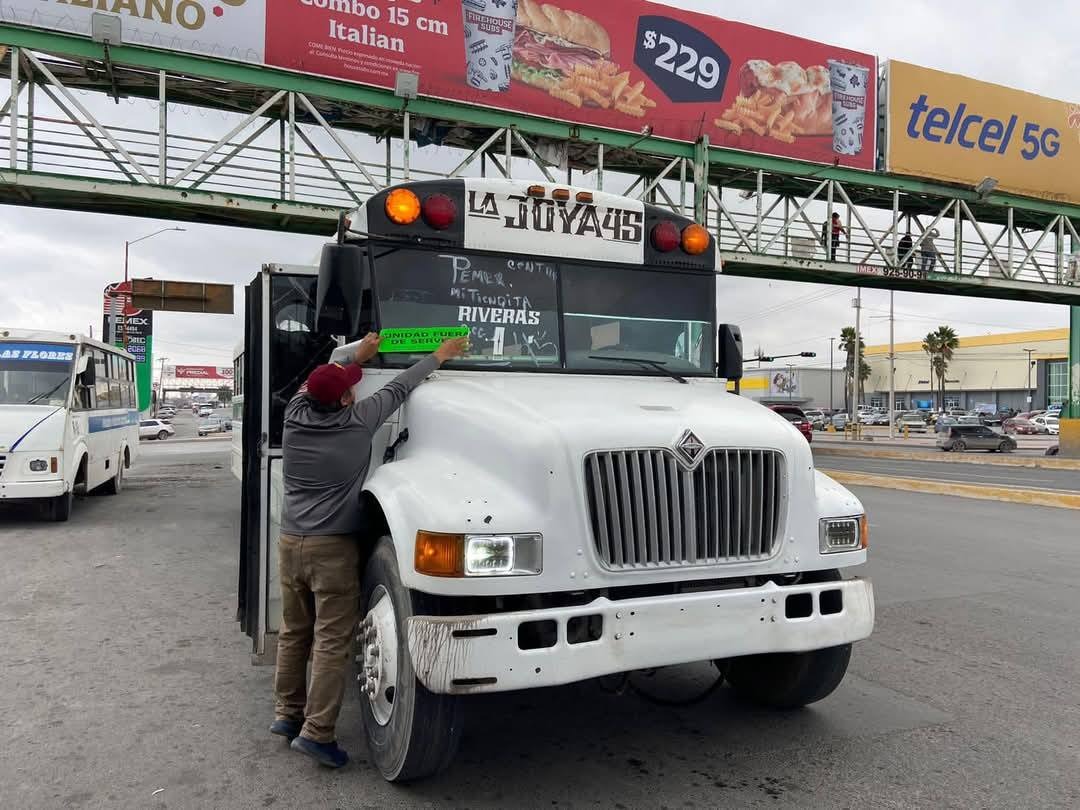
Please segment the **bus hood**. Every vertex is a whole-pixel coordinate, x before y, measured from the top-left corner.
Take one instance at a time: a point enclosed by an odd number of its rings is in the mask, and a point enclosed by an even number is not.
[[[535,452],[546,458],[561,448],[574,469],[579,465],[581,456],[591,451],[630,448],[674,448],[689,430],[707,447],[769,448],[783,451],[791,462],[813,467],[807,440],[787,420],[753,401],[728,393],[724,381],[692,378],[686,386],[668,378],[519,373],[503,375],[440,372],[414,392],[405,406],[409,431],[426,445],[429,441],[479,458],[508,451]],[[426,425],[438,426],[438,438],[426,429]]]
[[[55,439],[51,425],[54,415],[64,410],[53,405],[6,405],[0,408],[0,452],[11,452],[16,449],[25,450],[56,450],[59,446],[57,441],[44,442],[46,446],[40,446],[39,435],[49,434],[49,439]]]

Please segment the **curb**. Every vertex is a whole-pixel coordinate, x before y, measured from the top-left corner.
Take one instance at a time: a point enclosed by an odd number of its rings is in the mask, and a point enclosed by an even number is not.
[[[990,465],[1046,469],[1073,470],[1080,471],[1080,459],[1040,456],[1017,456],[988,453],[977,454],[967,453],[923,452],[880,448],[844,447],[827,447],[818,445],[812,449],[815,456],[837,456],[950,463]]]
[[[823,473],[844,485],[864,486],[922,493],[1050,507],[1080,510],[1080,493],[1061,493],[1036,490],[1001,487],[996,487],[941,481],[889,477],[860,473],[819,469]]]

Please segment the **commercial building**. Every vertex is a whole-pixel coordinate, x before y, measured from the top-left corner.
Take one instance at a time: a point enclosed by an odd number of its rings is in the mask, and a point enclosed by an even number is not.
[[[831,408],[844,409],[843,356],[841,355],[836,369],[832,372],[827,368],[816,368],[780,365],[753,367],[749,361],[739,388],[742,395],[766,405],[781,404],[792,404],[804,409],[820,408],[825,409]]]
[[[980,406],[993,406],[996,410],[1013,409],[1020,410],[1041,409],[1068,399],[1068,351],[1069,329],[1063,328],[1002,334],[961,337],[946,375],[944,406],[970,409]],[[895,344],[895,384],[897,408],[936,408],[942,406],[938,381],[931,376],[930,356],[923,350],[921,342]],[[863,399],[868,405],[887,407],[889,394],[889,345],[866,346],[865,356],[872,369],[870,378],[865,382]]]

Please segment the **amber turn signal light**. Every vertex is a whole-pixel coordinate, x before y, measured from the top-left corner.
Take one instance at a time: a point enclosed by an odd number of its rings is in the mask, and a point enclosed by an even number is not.
[[[459,534],[450,534],[422,531],[416,534],[414,566],[417,573],[440,577],[462,577],[464,573],[464,536]]]
[[[388,218],[395,223],[401,225],[413,224],[421,215],[421,204],[419,198],[412,190],[405,188],[399,188],[390,192],[386,198],[385,205],[385,210]]]
[[[860,548],[864,550],[868,549],[869,543],[869,527],[868,516],[865,514],[861,516],[859,521],[860,533]]]
[[[681,242],[684,252],[690,255],[699,255],[703,253],[708,249],[710,242],[710,236],[707,230],[701,225],[695,223],[687,226],[683,229],[681,237]]]

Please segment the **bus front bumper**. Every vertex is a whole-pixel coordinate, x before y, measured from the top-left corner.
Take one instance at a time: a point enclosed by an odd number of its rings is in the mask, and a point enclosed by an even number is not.
[[[63,479],[35,481],[9,482],[0,479],[0,500],[14,500],[51,498],[64,494],[64,483]]]
[[[418,616],[408,619],[409,648],[417,678],[432,692],[443,694],[494,692],[559,685],[610,674],[699,661],[775,652],[801,652],[855,642],[870,636],[874,622],[873,584],[865,578],[834,582],[787,586],[770,583],[758,587],[616,601],[601,597],[587,605],[500,614],[450,617]],[[538,649],[521,649],[522,625],[537,622],[554,622],[553,645]],[[569,643],[567,626],[574,619],[576,638],[591,638]]]

